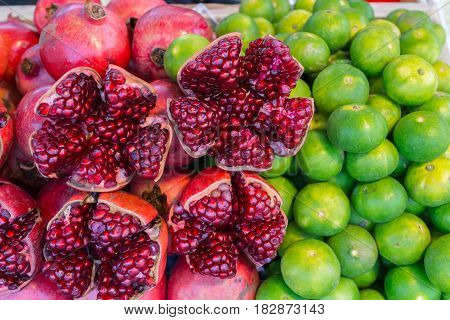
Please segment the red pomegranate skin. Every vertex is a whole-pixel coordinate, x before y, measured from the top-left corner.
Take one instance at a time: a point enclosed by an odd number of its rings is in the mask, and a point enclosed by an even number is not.
[[[201,275],[192,273],[184,257],[179,257],[169,278],[168,285],[167,296],[168,300],[253,300],[255,296],[259,283],[259,277],[256,269],[245,257],[240,256],[237,263],[237,273],[235,277],[228,279],[222,279],[215,277]]]
[[[0,58],[3,62],[0,62],[0,82],[4,80],[10,82],[14,82],[14,76],[17,66],[22,55],[28,48],[38,43],[39,37],[35,30],[27,24],[17,19],[12,18],[4,22],[0,22],[0,27],[1,49],[4,53],[0,54]],[[6,58],[6,65],[4,61]]]
[[[53,84],[55,81],[48,73],[42,64],[39,51],[39,45],[34,45],[26,50],[22,56],[16,70],[15,78],[17,89],[24,95],[28,92],[36,89],[40,87]]]
[[[13,121],[6,108],[0,99],[0,113],[1,121],[4,122],[0,128],[0,169],[6,161],[9,153],[12,147],[14,138],[13,137],[14,130],[13,129]]]
[[[39,32],[41,31],[59,8],[67,4],[72,3],[84,3],[86,0],[38,0],[35,7],[34,16],[33,20],[35,25]],[[100,3],[100,0],[91,0],[95,3]]]
[[[164,52],[172,41],[183,34],[190,33],[198,34],[212,40],[214,36],[213,30],[208,24],[206,20],[198,13],[190,9],[178,7],[170,5],[164,5],[153,8],[143,15],[138,21],[135,27],[132,45],[132,57],[134,61],[134,66],[139,76],[144,79],[149,80],[155,80],[169,77],[164,72],[162,56]]]
[[[36,278],[32,280],[29,284],[20,291],[11,295],[7,296],[4,300],[67,300],[67,297],[60,293],[56,290],[56,286],[47,279],[43,274],[39,274]]]
[[[157,6],[166,4],[165,0],[135,0],[131,1],[127,0],[111,0],[106,7],[115,13],[120,17],[126,22],[129,22],[130,19],[138,19],[149,10]]]
[[[6,108],[7,108],[8,112],[13,117],[17,106],[21,100],[22,96],[15,86],[15,83],[5,82],[7,81],[3,81],[1,82],[0,83],[0,99],[3,103]]]
[[[76,67],[85,66],[95,69],[100,75],[104,75],[110,63],[122,67],[127,67],[130,57],[130,47],[127,26],[116,14],[99,5],[86,2],[86,5],[77,3],[67,5],[57,11],[53,18],[44,28],[39,41],[41,59],[46,69],[53,78],[58,79],[66,72]],[[96,10],[90,10],[93,6]]]

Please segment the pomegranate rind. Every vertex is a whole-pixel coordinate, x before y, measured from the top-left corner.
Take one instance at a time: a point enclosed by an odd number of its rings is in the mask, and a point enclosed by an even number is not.
[[[7,121],[6,125],[2,128],[0,130],[0,167],[2,167],[6,161],[8,157],[9,153],[12,148],[14,137],[13,121],[8,113],[7,112],[4,116],[6,117]],[[0,112],[6,112],[6,108],[4,108],[0,103]]]

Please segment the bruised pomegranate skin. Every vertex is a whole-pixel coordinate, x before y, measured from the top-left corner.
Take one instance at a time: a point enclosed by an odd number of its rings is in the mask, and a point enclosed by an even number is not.
[[[38,0],[35,7],[34,16],[33,20],[35,25],[39,32],[41,31],[59,8],[67,4],[72,3],[84,3],[86,0]],[[100,3],[100,0],[91,0],[95,3]]]
[[[41,59],[47,71],[54,79],[58,79],[67,72],[75,67],[86,66],[92,68],[103,76],[108,68],[108,64],[114,64],[120,67],[127,67],[130,57],[130,46],[126,24],[114,13],[98,4],[87,1],[83,4],[75,3],[66,5],[56,12],[51,20],[42,30],[39,42]]]
[[[185,259],[179,258],[175,264],[174,268],[168,282],[167,296],[168,300],[253,300],[255,296],[259,283],[259,277],[256,268],[243,256],[239,256],[237,263],[237,269],[236,276],[230,279],[221,279],[192,273]]]
[[[176,38],[187,33],[192,33],[200,35],[212,41],[214,35],[213,30],[202,16],[193,10],[170,5],[164,5],[153,8],[144,14],[138,21],[135,27],[132,44],[132,57],[135,70],[140,77],[146,80],[168,79],[163,67],[163,59],[165,51],[171,42]]]
[[[42,64],[39,51],[39,45],[35,45],[27,49],[22,56],[16,70],[15,77],[16,85],[19,91],[24,95],[28,92],[37,89],[37,88],[53,84],[55,81],[48,73]]]
[[[3,57],[0,63],[0,82],[4,80],[10,82],[14,82],[14,76],[17,66],[22,55],[28,48],[38,43],[39,37],[35,30],[28,24],[17,19],[12,18],[7,20],[9,21],[0,22],[0,36],[2,44],[1,49]],[[6,64],[4,63],[6,58]]]
[[[0,180],[0,204],[1,208],[0,219],[0,296],[5,297],[19,291],[28,284],[39,271],[42,265],[42,248],[45,222],[38,208],[36,201],[22,189],[12,184],[5,180]]]
[[[127,23],[130,23],[130,20],[137,20],[144,14],[151,9],[157,6],[164,5],[167,3],[163,0],[134,0],[131,2],[127,0],[111,0],[106,7],[107,8],[115,13],[120,17]]]
[[[3,166],[7,159],[9,153],[12,147],[14,139],[13,136],[14,132],[13,127],[13,121],[11,117],[6,108],[0,100],[0,168]]]

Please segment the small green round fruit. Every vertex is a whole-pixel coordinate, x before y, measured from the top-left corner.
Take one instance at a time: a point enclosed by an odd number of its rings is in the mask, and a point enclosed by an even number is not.
[[[259,173],[264,177],[267,178],[275,178],[284,175],[289,169],[294,159],[294,157],[287,157],[275,156],[273,161],[272,163],[272,167],[270,170]]]
[[[303,298],[293,292],[286,284],[283,279],[282,275],[273,275],[262,282],[257,291],[255,298],[255,300],[304,300]]]
[[[392,177],[398,178],[404,175],[406,172],[410,164],[410,161],[406,159],[403,155],[399,153],[399,160],[396,168],[391,174]]]
[[[434,34],[438,40],[439,46],[442,48],[445,44],[447,36],[446,33],[445,29],[438,23],[432,21],[429,25],[426,25],[426,27],[430,29]]]
[[[397,19],[406,12],[409,10],[403,8],[399,8],[392,11],[388,14],[386,18],[390,21],[394,23],[396,23]]]
[[[283,203],[281,208],[286,215],[289,220],[293,218],[293,214],[292,205],[295,197],[298,191],[295,185],[288,179],[284,177],[279,177],[266,180],[278,191],[282,199]]]
[[[221,21],[217,26],[215,30],[218,37],[230,33],[237,32],[241,33],[242,38],[243,48],[245,50],[250,42],[258,38],[259,31],[258,27],[255,22],[250,16],[240,13],[235,13],[228,16]]]
[[[381,76],[376,76],[378,77],[372,77],[368,79],[370,86],[370,94],[385,94],[384,88],[383,85],[383,80]]]
[[[401,116],[401,110],[400,106],[384,94],[370,94],[366,104],[371,107],[380,112],[383,117],[384,117],[386,121],[388,126],[388,130],[391,131],[394,127],[396,123],[400,120]]]
[[[366,229],[366,230],[370,231],[374,228],[375,224],[371,221],[363,217],[355,210],[353,206],[351,206],[351,215],[350,219],[349,224],[359,226]]]
[[[429,209],[429,216],[434,226],[439,230],[446,233],[450,233],[450,202],[448,203],[438,207],[432,208]]]
[[[297,294],[307,299],[318,299],[332,292],[338,285],[340,278],[340,269],[339,262],[333,251],[328,245],[321,241],[313,239],[308,239],[296,242],[287,249],[281,260],[281,269],[283,278],[288,286],[292,290]]]
[[[297,80],[296,86],[292,89],[292,90],[289,97],[291,98],[306,97],[312,97],[311,90],[308,85],[304,80],[301,79]]]
[[[349,0],[350,7],[359,11],[366,16],[367,20],[370,21],[374,19],[375,15],[374,10],[370,4],[366,1],[362,0]]]
[[[418,108],[417,107],[417,111],[430,111],[438,113],[443,119],[447,121],[447,123],[450,127],[450,94],[445,93],[441,92],[437,92],[433,98]]]
[[[292,34],[288,32],[283,32],[285,33],[277,33],[275,36],[275,38],[283,42]]]
[[[348,173],[345,168],[342,168],[342,169],[340,173],[328,180],[328,182],[336,184],[339,187],[345,192],[343,193],[349,194],[352,190],[355,183],[355,179],[352,178]]]
[[[378,291],[374,289],[369,289],[371,288],[367,289],[360,290],[360,300],[385,300],[384,296]]]
[[[413,199],[410,197],[408,197],[407,205],[405,211],[413,214],[418,216],[425,212],[425,211],[427,208],[427,207],[417,202]]]
[[[313,8],[313,12],[321,11],[324,10],[328,10],[339,11],[342,9],[346,8],[350,8],[350,6],[347,0],[316,0]]]
[[[327,295],[323,297],[321,297],[321,300],[360,300],[360,295],[359,290],[355,282],[351,279],[343,277],[341,277],[338,285],[332,292]]]
[[[356,9],[352,8],[346,8],[341,10],[341,12],[345,15],[349,22],[351,27],[351,37],[349,38],[353,39],[356,34],[363,29],[368,25],[369,21],[365,15],[363,13]]]
[[[327,126],[327,117],[324,115],[320,113],[315,113],[311,122],[309,130],[326,130]]]
[[[288,224],[288,225],[284,239],[281,245],[278,250],[279,256],[283,256],[288,247],[295,242],[307,239],[312,239],[323,240],[323,238],[321,237],[308,234],[300,229],[297,224],[293,221]]]
[[[359,289],[360,288],[366,288],[372,285],[377,279],[379,275],[380,264],[378,260],[377,260],[373,267],[368,271],[358,276],[354,277],[353,278]]]
[[[405,213],[394,220],[376,225],[374,230],[374,234],[380,255],[392,263],[401,266],[412,264],[418,262],[422,257],[431,240],[430,232],[426,224],[418,217],[409,213]]]
[[[431,21],[430,18],[427,13],[417,10],[412,10],[406,12],[399,17],[398,18],[395,22],[398,27],[403,34],[405,32],[412,28],[415,28],[430,25]]]
[[[273,5],[272,0],[241,0],[240,6],[239,8],[239,12],[247,15],[251,17],[261,17],[271,21],[274,19],[274,9]]]
[[[291,10],[291,6],[289,2],[289,0],[272,0],[272,2],[274,10],[274,15],[273,22],[277,22],[283,17],[288,14]]]
[[[253,18],[258,28],[259,32],[259,37],[262,38],[267,35],[275,35],[275,29],[271,22],[264,18],[260,17],[255,17],[257,18]]]
[[[313,8],[316,0],[296,0],[295,4],[294,5],[294,9],[302,9],[311,12],[313,11]]]
[[[400,41],[401,55],[410,54],[416,55],[421,57],[430,63],[436,62],[440,55],[441,51],[441,46],[438,39],[435,35],[432,30],[424,27],[419,27],[408,30],[401,35]]]
[[[387,29],[393,33],[398,37],[400,37],[401,33],[397,26],[392,22],[386,19],[375,19],[371,21],[370,21],[368,25],[368,27],[372,27],[371,26],[375,27],[379,27]]]
[[[276,25],[276,33],[294,33],[300,31],[303,27],[306,22],[311,16],[311,12],[305,10],[297,9],[299,10],[294,10],[285,15]]]
[[[450,293],[450,276],[449,278],[450,270],[450,233],[443,236],[432,242],[425,253],[424,262],[426,273],[428,277],[434,285],[440,290],[447,293]]]

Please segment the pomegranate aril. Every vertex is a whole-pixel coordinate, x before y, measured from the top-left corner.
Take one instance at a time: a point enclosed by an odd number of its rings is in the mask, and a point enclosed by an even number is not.
[[[4,128],[7,124],[10,119],[9,114],[6,112],[0,112],[0,129]]]
[[[130,141],[136,134],[138,130],[138,125],[132,121],[124,119],[111,119],[107,117],[107,115],[102,112],[97,113],[99,114],[93,114],[86,118],[85,122],[87,127],[87,130],[93,135],[90,140],[90,145],[96,145],[102,143],[107,143],[112,142],[115,144],[124,145]]]
[[[6,274],[5,274],[1,272],[0,273],[0,288],[5,287],[9,290],[14,290],[18,289],[21,285],[31,279],[28,275],[15,276]]]
[[[196,251],[200,243],[207,235],[207,225],[198,219],[192,218],[184,221],[183,227],[173,232],[172,241],[172,249],[174,253],[181,254],[188,254]]]
[[[98,290],[97,299],[106,300],[127,300],[131,298],[135,293],[135,289],[131,287],[123,286],[115,277],[112,270],[110,265],[107,263],[101,263],[98,270]]]
[[[1,240],[4,236],[4,240],[11,239],[16,239],[16,240],[25,238],[30,232],[35,225],[37,220],[39,216],[39,210],[33,210],[18,217],[12,221],[9,221],[10,215],[7,210],[1,210],[0,214],[0,245],[2,242]],[[1,209],[1,203],[0,208]]]
[[[27,245],[23,242],[19,240],[7,240],[0,244],[0,273],[16,277],[26,275],[30,272],[31,267],[30,263],[28,259],[28,249]]]

